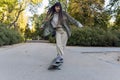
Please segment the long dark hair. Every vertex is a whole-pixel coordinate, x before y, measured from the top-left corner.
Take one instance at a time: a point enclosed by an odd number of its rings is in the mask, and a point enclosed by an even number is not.
[[[52,7],[50,7],[47,13],[47,14],[51,16],[56,12],[55,7],[58,6],[60,7],[59,16],[59,20],[61,24],[63,19],[62,7],[60,2],[56,2]]]

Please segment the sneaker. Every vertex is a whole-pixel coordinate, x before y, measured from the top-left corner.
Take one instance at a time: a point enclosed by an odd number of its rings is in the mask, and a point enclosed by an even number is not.
[[[63,63],[63,58],[61,56],[57,56],[56,59],[56,63]]]

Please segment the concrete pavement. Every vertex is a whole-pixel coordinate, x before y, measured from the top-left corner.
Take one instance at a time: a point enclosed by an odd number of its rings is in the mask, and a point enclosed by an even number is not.
[[[56,49],[55,44],[45,43],[21,43],[23,44],[18,44],[11,46],[0,47],[0,80],[120,80],[120,62],[116,61],[120,53],[120,48],[110,47],[67,47],[65,51],[64,59],[64,63],[62,67],[62,70],[52,71],[47,70],[48,67],[51,61],[56,55]]]

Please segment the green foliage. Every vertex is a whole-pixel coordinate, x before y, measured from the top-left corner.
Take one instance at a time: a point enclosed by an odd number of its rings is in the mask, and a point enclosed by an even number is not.
[[[23,39],[19,33],[13,30],[9,29],[5,27],[0,27],[0,46],[5,45],[9,45],[19,43],[23,41]]]
[[[110,16],[115,18],[114,27],[112,24],[112,27],[116,29],[120,27],[120,0],[110,0],[110,2],[108,6],[107,5],[107,10],[110,14]]]
[[[41,14],[40,16],[36,15],[35,14],[33,18],[33,22],[35,25],[35,32],[33,33],[32,34],[31,38],[33,39],[37,39],[39,37],[41,40],[43,37],[43,30],[41,29],[40,28],[42,24],[44,19],[45,19],[46,15],[45,13]]]
[[[116,30],[117,31],[113,30],[109,30],[111,29],[106,30],[99,28],[91,28],[87,27],[79,29],[74,27],[73,29],[72,27],[72,34],[68,41],[68,45],[75,46],[120,46],[120,31]],[[50,37],[49,40],[51,42],[55,42],[55,38]]]
[[[115,46],[116,42],[120,41],[119,40],[118,35],[117,37],[115,33],[111,33],[113,32],[110,30],[105,30],[98,28],[90,28],[86,27],[88,28],[76,29],[76,28],[72,30],[73,33],[71,37],[68,42],[68,45],[74,45],[89,46]]]
[[[1,0],[0,3],[0,21],[1,23],[5,23],[5,24],[9,25],[14,21],[16,20],[17,16],[17,15],[22,8],[23,7],[19,7],[20,5],[19,3],[18,5],[18,0]]]
[[[120,46],[119,42],[120,40],[120,22],[120,6],[115,4],[118,4],[118,0],[111,0],[113,4],[117,5],[116,6],[117,8],[114,12],[116,15],[116,19],[115,26],[111,27],[107,27],[109,26],[109,21],[111,17],[111,14],[112,10],[110,10],[110,12],[105,9],[104,8],[105,0],[69,0],[68,4],[67,1],[68,0],[49,0],[49,5],[48,7],[52,6],[56,1],[60,1],[62,4],[63,8],[67,9],[69,14],[73,17],[79,21],[85,26],[87,27],[79,29],[76,28],[72,28],[72,35],[68,41],[68,45],[88,46]],[[42,30],[39,30],[40,25],[41,27],[42,20],[44,20],[45,16],[45,14],[43,14],[39,17],[40,16],[34,16],[34,20],[36,28],[36,30],[34,34],[34,37],[38,35],[42,37]],[[55,38],[54,38],[51,36],[48,37],[44,39],[49,39],[50,42],[55,42]],[[111,8],[112,6],[110,2]],[[64,5],[65,3],[65,7]]]
[[[26,40],[31,38],[31,32],[29,27],[27,26],[26,25],[24,37],[25,39]]]
[[[52,37],[51,34],[48,38],[48,39],[51,43],[55,43],[56,42],[55,37]]]
[[[97,25],[98,26],[99,24],[99,27],[105,27],[103,28],[107,27],[107,23],[106,23],[108,20],[108,13],[107,15],[104,11],[104,8],[103,8],[105,0],[70,0],[69,3],[68,11],[71,16],[72,16],[79,21],[84,25],[90,27],[95,27]]]

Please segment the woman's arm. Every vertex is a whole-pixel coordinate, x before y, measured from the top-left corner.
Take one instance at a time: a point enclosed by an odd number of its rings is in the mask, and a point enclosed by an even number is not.
[[[43,30],[45,27],[48,27],[50,25],[49,23],[50,23],[50,20],[52,19],[53,16],[52,16],[52,13],[46,15],[45,19],[42,21],[42,24],[41,27]],[[49,25],[48,24],[49,24]]]
[[[83,26],[80,22],[76,20],[67,13],[65,12],[66,15],[69,21],[70,22],[77,26],[78,27],[83,27]]]
[[[45,25],[45,24],[48,20],[49,15],[47,13],[46,16],[42,21],[42,23],[40,29],[44,29]]]

